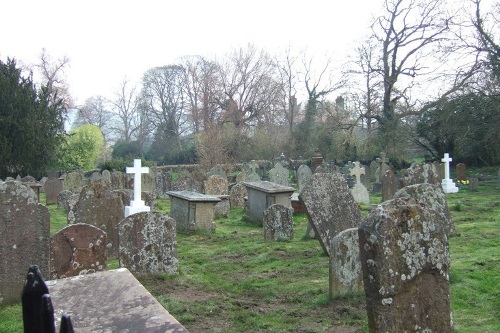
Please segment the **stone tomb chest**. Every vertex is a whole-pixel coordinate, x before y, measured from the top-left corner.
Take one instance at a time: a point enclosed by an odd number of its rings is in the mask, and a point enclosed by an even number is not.
[[[291,187],[281,185],[267,181],[257,181],[253,182],[243,182],[247,190],[247,200],[245,206],[245,213],[247,218],[259,225],[262,225],[265,210],[274,204],[279,204],[287,207],[291,207],[291,197],[295,189]]]
[[[175,219],[178,232],[192,232],[198,230],[215,231],[214,212],[214,208],[217,203],[221,201],[220,197],[189,191],[168,191],[167,193],[171,198],[171,210],[169,215]]]

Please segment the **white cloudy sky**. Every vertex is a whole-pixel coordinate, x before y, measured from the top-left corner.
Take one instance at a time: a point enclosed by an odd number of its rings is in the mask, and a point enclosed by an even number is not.
[[[251,0],[247,1],[229,0],[140,0],[133,1],[101,0],[72,1],[64,0],[6,0],[0,7],[2,13],[0,21],[0,58],[3,62],[9,57],[27,63],[34,63],[44,47],[52,59],[67,56],[70,60],[70,67],[67,72],[67,79],[77,103],[82,104],[86,98],[96,95],[111,96],[125,77],[132,81],[140,79],[143,73],[151,67],[172,64],[181,56],[192,55],[201,55],[209,57],[222,56],[229,51],[251,43],[276,55],[290,45],[299,49],[307,48],[309,53],[322,56],[326,53],[334,59],[338,59],[346,52],[354,49],[356,44],[367,31],[373,15],[381,6],[382,0],[352,0],[348,1],[332,0]]]

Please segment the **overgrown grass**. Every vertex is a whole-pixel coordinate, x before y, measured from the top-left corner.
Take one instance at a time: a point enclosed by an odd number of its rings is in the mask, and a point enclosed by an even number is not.
[[[162,275],[141,276],[140,281],[190,332],[342,332],[343,326],[355,326],[362,332],[368,332],[364,296],[354,294],[328,300],[328,258],[324,255],[318,240],[304,240],[307,223],[304,214],[297,214],[294,219],[294,239],[286,242],[264,242],[261,228],[241,220],[244,211],[237,209],[231,211],[229,217],[218,219],[215,233],[178,234],[179,274],[174,276]],[[500,190],[496,188],[496,178],[488,181],[481,181],[477,192],[470,192],[465,186],[458,194],[447,194],[448,203],[458,235],[450,238],[451,270],[451,294],[455,331],[459,333],[472,332],[500,332]],[[22,332],[20,305],[0,307],[0,332]],[[64,226],[66,222],[65,212],[50,204],[52,233]],[[167,214],[170,208],[168,200],[157,200],[157,209]],[[108,269],[116,268],[119,264],[115,258],[108,262]],[[371,196],[371,203],[376,204],[381,202],[381,195]],[[372,207],[361,205],[362,212],[365,217]]]

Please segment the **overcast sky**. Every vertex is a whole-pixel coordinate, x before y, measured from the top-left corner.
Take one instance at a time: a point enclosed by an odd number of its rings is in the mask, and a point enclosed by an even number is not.
[[[95,0],[78,1],[58,0],[6,0],[0,7],[2,13],[0,21],[0,58],[3,62],[9,57],[28,64],[36,62],[43,47],[54,60],[66,56],[71,60],[66,76],[77,104],[83,104],[86,98],[97,95],[111,98],[124,78],[137,82],[148,68],[172,64],[181,56],[200,55],[211,58],[224,56],[228,52],[251,43],[276,55],[290,45],[299,50],[305,48],[312,54],[319,57],[327,54],[334,59],[340,59],[348,51],[352,51],[360,39],[366,34],[373,15],[380,9],[382,0],[352,0],[348,1],[330,0],[251,0],[247,1],[229,0],[185,0],[167,1],[145,0],[137,1]]]

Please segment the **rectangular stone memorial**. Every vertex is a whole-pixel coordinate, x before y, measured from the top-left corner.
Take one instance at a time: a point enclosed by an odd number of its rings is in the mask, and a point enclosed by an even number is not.
[[[216,196],[202,194],[197,192],[187,191],[168,191],[167,193],[171,198],[171,210],[169,215],[173,217],[176,221],[177,227],[177,231],[182,232],[190,232],[198,230],[215,231],[214,212],[214,206],[222,200]]]
[[[54,308],[55,318],[60,318],[63,313],[70,313],[75,332],[83,333],[92,332],[146,332],[151,333],[158,332],[189,332],[173,316],[169,314],[126,268],[57,280],[47,281],[48,286]],[[58,320],[57,326],[61,325]]]
[[[247,190],[247,200],[245,210],[246,218],[258,225],[262,226],[264,215],[264,211],[272,205],[275,204],[279,204],[288,207],[292,207],[291,200],[292,195],[295,190],[293,187],[284,186],[268,181],[257,181],[253,182],[243,182]]]

